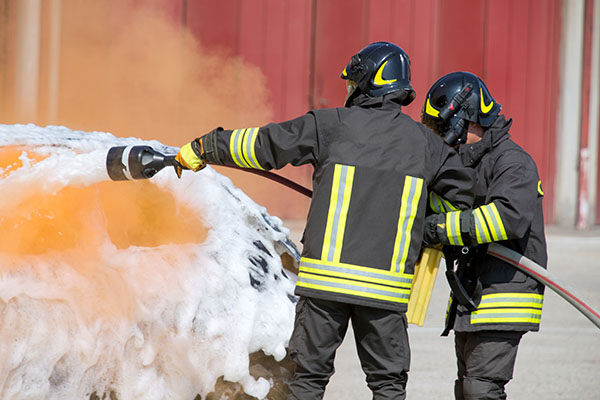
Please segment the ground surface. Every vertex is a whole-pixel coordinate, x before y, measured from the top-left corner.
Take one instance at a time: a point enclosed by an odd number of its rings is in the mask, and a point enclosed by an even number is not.
[[[514,378],[507,387],[508,399],[583,400],[600,399],[600,330],[552,290],[547,289],[540,332],[525,334],[519,349]],[[452,334],[445,338],[440,337],[448,296],[448,286],[442,272],[437,279],[424,327],[410,325],[409,330],[412,355],[412,360],[407,391],[409,399],[452,399],[455,364]],[[600,231],[582,232],[560,230],[553,227],[547,227],[547,235],[549,258],[549,270],[557,280],[564,283],[596,310],[600,310]],[[353,336],[350,331],[337,354],[335,365],[336,371],[326,391],[324,400],[338,400],[343,399],[364,400],[371,399],[371,394],[366,386],[356,353]],[[292,230],[292,239],[298,244],[302,229],[302,222],[288,221],[285,225]]]

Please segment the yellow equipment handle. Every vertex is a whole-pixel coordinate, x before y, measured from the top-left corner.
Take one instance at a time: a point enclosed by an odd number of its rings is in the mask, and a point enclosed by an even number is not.
[[[427,247],[422,250],[421,256],[415,267],[415,271],[412,288],[409,300],[407,313],[406,314],[408,322],[419,326],[423,326],[426,314],[428,309],[440,262],[442,255],[442,251],[434,248]]]

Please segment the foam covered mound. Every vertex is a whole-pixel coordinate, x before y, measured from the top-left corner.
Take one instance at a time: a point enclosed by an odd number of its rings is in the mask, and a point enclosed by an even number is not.
[[[292,329],[296,298],[293,294],[295,275],[282,268],[282,256],[292,259],[299,256],[280,220],[270,215],[211,167],[195,174],[186,170],[179,181],[170,167],[149,180],[110,182],[104,161],[109,147],[143,143],[169,155],[177,151],[158,142],[119,138],[108,133],[73,131],[63,127],[39,127],[32,125],[0,125],[0,325],[0,399],[65,399],[110,398],[126,399],[265,398],[289,372],[285,351]]]

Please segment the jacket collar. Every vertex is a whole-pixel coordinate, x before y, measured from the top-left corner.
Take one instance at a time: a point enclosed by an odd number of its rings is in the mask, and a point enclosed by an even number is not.
[[[510,138],[509,130],[512,124],[512,118],[507,121],[504,115],[499,115],[495,122],[485,131],[481,140],[477,143],[460,145],[459,152],[464,165],[468,167],[472,167],[478,164],[485,154],[504,141]]]
[[[400,109],[403,102],[408,95],[403,91],[397,91],[383,96],[375,97],[370,97],[362,93],[358,95],[351,101],[349,106],[357,106],[365,108],[389,108]]]

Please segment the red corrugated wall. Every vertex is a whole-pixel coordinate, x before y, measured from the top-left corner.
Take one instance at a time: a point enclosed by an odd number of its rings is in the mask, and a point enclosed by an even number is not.
[[[431,0],[374,1],[362,0],[345,1],[343,8],[336,2],[316,2],[316,22],[315,69],[313,82],[316,107],[340,105],[344,95],[342,85],[336,78],[347,59],[360,47],[376,40],[388,40],[396,43],[410,54],[412,65],[412,78],[418,98],[404,110],[414,118],[418,118],[424,97],[430,85],[443,74],[457,70],[466,70],[481,76],[495,97],[503,106],[503,113],[513,119],[512,135],[514,140],[526,149],[537,162],[545,192],[545,211],[547,223],[553,220],[551,204],[554,196],[554,164],[556,145],[556,103],[558,95],[558,55],[560,39],[560,1],[510,0],[505,1],[455,0],[449,1]]]
[[[207,50],[238,56],[262,70],[270,96],[268,101],[275,121],[293,118],[312,108],[341,106],[346,89],[338,76],[350,57],[368,43],[379,40],[392,41],[405,49],[411,58],[413,84],[418,98],[404,110],[418,120],[424,96],[431,84],[443,74],[456,70],[467,70],[482,76],[506,115],[514,119],[512,132],[514,139],[532,154],[538,165],[546,194],[546,214],[548,223],[553,221],[551,205],[554,197],[555,119],[558,94],[558,64],[561,0],[362,0],[251,0],[112,0],[105,2],[79,2],[73,0],[63,7],[63,45],[81,30],[76,26],[99,18],[106,22],[97,28],[103,38],[95,47],[103,50],[113,37],[127,26],[130,14],[149,5],[157,7],[177,26],[186,26]],[[305,218],[309,200],[274,183],[239,172],[223,170],[241,188],[270,212],[283,218]],[[283,169],[281,174],[310,187],[311,168],[290,168]],[[111,54],[108,50],[98,61],[108,66],[93,78],[100,81],[120,72],[111,68]],[[164,121],[165,127],[176,126],[180,107],[165,101],[166,112],[173,117]],[[61,84],[73,73],[63,53]],[[93,129],[111,129],[111,106],[104,104],[108,112],[101,118],[109,124]],[[110,102],[110,96],[98,96],[97,102]],[[62,87],[60,95],[62,100],[69,92]],[[99,91],[110,91],[109,87],[100,86]],[[86,109],[94,109],[93,101]],[[157,124],[149,118],[147,124]],[[152,44],[150,31],[148,45]],[[193,104],[184,110],[193,110]]]
[[[184,2],[186,6],[185,18],[187,26],[199,39],[203,46],[227,51],[234,55],[242,56],[244,60],[260,67],[265,74],[267,87],[271,94],[270,104],[273,109],[275,121],[290,119],[305,113],[309,106],[309,79],[311,67],[311,38],[312,0],[281,1],[277,0],[256,0],[252,1],[230,0],[199,0]],[[243,172],[220,169],[222,173],[227,175],[254,200],[267,207],[269,212],[282,218],[302,219],[306,217],[309,201],[305,197],[264,179],[255,177]],[[298,168],[287,167],[278,173],[307,187],[311,186],[311,168],[306,166]]]

